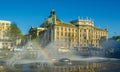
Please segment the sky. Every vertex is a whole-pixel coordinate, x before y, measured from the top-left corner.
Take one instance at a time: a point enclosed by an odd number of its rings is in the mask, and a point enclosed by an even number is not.
[[[61,20],[65,22],[69,22],[78,18],[79,17],[83,18],[85,19],[86,17],[91,18],[94,20],[94,25],[97,27],[104,28],[102,29],[106,28],[106,25],[108,25],[109,35],[108,33],[109,37],[120,35],[120,4],[120,0],[0,0],[0,20],[7,20],[16,23],[17,25],[21,30],[24,34],[28,33],[28,31],[32,25],[33,26],[39,27],[41,25],[45,18],[47,18],[50,14],[51,9],[54,8],[56,12],[56,14]]]

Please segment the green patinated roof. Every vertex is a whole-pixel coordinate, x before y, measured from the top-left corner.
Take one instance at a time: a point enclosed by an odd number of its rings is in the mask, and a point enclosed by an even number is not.
[[[52,15],[52,14],[44,21],[47,22],[49,25],[49,23],[53,23],[55,16],[56,16],[56,21],[62,21],[55,15]]]
[[[52,12],[51,10],[49,17],[48,15],[48,19],[47,17],[43,23],[43,25],[47,25],[55,23],[54,22],[55,17],[56,17],[56,21],[61,21],[56,15],[54,9],[52,9]]]

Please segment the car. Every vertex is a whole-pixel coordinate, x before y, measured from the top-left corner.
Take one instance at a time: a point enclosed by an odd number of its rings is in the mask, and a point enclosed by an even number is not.
[[[58,61],[61,62],[69,62],[72,61],[68,58],[62,58]]]

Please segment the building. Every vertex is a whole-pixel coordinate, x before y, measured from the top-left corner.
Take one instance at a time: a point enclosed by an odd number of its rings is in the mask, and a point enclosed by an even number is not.
[[[106,29],[99,28],[94,26],[94,21],[90,19],[86,18],[87,19],[81,19],[79,16],[78,19],[72,21],[68,23],[66,22],[61,21],[56,15],[55,11],[54,10],[53,8],[52,10],[49,17],[45,19],[45,20],[41,25],[40,27],[45,29],[39,32],[39,40],[41,44],[43,47],[52,42],[52,44],[53,42],[56,48],[61,47],[69,48],[77,46],[89,46],[100,47],[100,39],[103,37],[107,38],[108,36],[108,31],[107,27]]]
[[[31,26],[30,30],[29,31],[29,35],[31,39],[33,39],[37,37],[38,36],[40,35],[38,34],[44,30],[46,29],[44,28]]]
[[[7,48],[11,46],[11,42],[9,41],[8,32],[10,29],[11,22],[9,21],[4,20],[0,20],[0,48],[7,47]]]

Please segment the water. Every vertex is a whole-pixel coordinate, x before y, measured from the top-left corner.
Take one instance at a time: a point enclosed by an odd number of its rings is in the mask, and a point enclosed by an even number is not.
[[[92,58],[92,59],[87,60],[87,59],[79,61],[77,60],[73,60],[72,59],[71,64],[69,64],[65,62],[57,62],[53,64],[55,65],[50,65],[46,63],[35,62],[31,63],[23,64],[14,64],[16,65],[12,68],[6,67],[8,66],[2,67],[1,72],[3,71],[4,72],[120,72],[120,60],[118,59],[112,59],[106,58],[108,59],[103,58],[102,60],[102,57],[100,61],[99,58],[97,60]],[[92,61],[95,60],[97,61]]]

